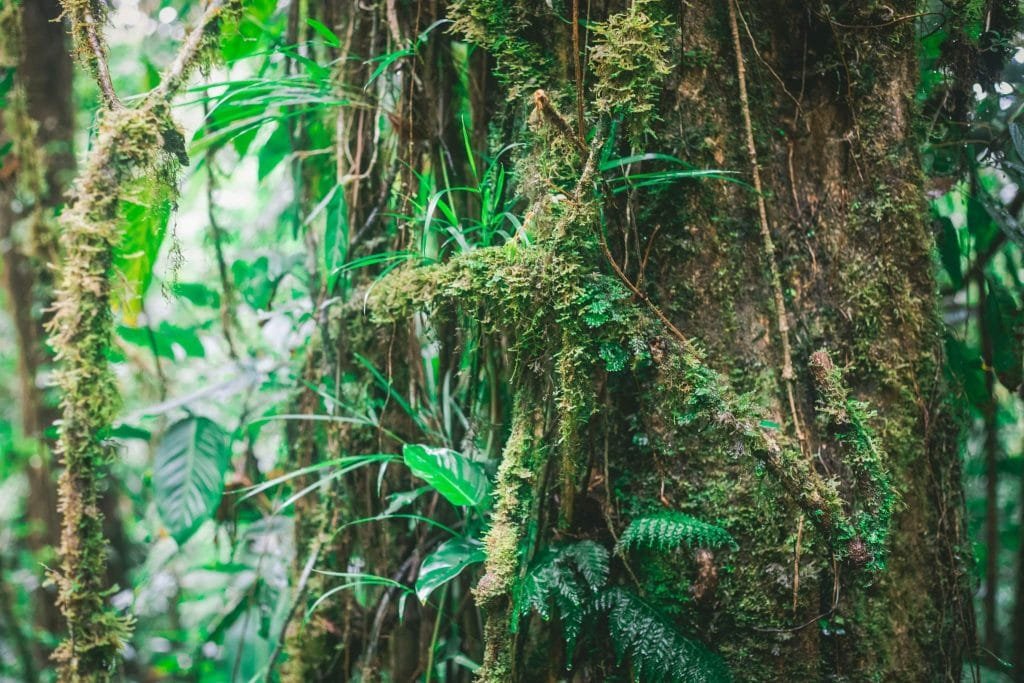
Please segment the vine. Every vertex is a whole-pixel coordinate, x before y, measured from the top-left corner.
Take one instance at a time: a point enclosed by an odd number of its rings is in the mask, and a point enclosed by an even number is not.
[[[110,84],[97,19],[97,7],[87,0],[67,0],[64,9],[71,20],[80,58],[99,80],[107,107],[101,118],[94,145],[74,189],[72,200],[61,216],[63,258],[58,271],[53,317],[48,326],[59,367],[55,379],[62,392],[62,415],[58,448],[65,466],[59,481],[59,505],[62,516],[60,568],[51,574],[58,587],[58,604],[68,624],[68,636],[54,653],[62,682],[112,680],[118,655],[131,629],[132,619],[118,614],[106,604],[104,576],[107,559],[99,502],[103,473],[114,452],[109,430],[119,407],[118,387],[107,361],[112,338],[111,280],[114,252],[121,238],[118,219],[122,187],[134,178],[151,174],[173,189],[177,164],[183,154],[182,136],[170,116],[171,99],[197,64],[208,44],[210,29],[220,20],[227,2],[213,0],[154,89],[134,109],[121,106]]]

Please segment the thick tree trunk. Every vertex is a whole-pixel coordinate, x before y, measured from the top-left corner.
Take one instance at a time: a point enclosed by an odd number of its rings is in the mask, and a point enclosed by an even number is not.
[[[38,525],[27,541],[31,550],[42,553],[56,547],[60,530],[50,452],[52,440],[43,437],[57,415],[56,406],[44,396],[41,374],[50,360],[44,345],[43,321],[50,303],[55,239],[54,217],[74,168],[73,147],[72,66],[62,21],[57,21],[63,11],[56,0],[25,2],[7,9],[18,23],[4,28],[16,36],[18,51],[14,82],[23,94],[24,111],[7,118],[7,124],[17,123],[13,117],[23,115],[28,127],[13,125],[5,133],[9,136],[30,135],[14,144],[15,156],[20,148],[34,160],[11,159],[15,174],[5,178],[0,205],[0,238],[3,254],[3,279],[8,306],[17,337],[21,430],[24,436],[38,440],[39,450],[26,469],[29,490],[26,500],[26,517]],[[40,587],[35,602],[37,628],[55,635],[60,629],[60,616],[52,589]],[[14,203],[15,187],[22,184],[22,196]],[[19,173],[39,173],[37,178],[21,179]],[[41,556],[48,565],[51,557]],[[45,652],[40,663],[46,665]]]
[[[753,165],[759,166],[764,208],[748,185],[692,181],[627,194],[625,234],[608,235],[619,263],[681,331],[706,347],[708,363],[763,405],[784,433],[784,439],[828,479],[835,478],[847,507],[869,505],[872,493],[856,482],[820,403],[808,362],[812,353],[825,348],[846,375],[852,395],[878,413],[871,421],[902,502],[895,513],[885,569],[866,573],[853,545],[843,561],[771,473],[766,475],[728,442],[636,416],[636,405],[656,407],[665,397],[647,385],[612,383],[612,407],[602,419],[612,431],[610,471],[619,525],[653,505],[669,506],[723,524],[738,540],[741,550],[717,562],[718,589],[695,610],[688,595],[675,595],[666,581],[697,582],[695,571],[670,558],[655,559],[643,572],[658,578],[666,606],[722,653],[740,680],[956,680],[973,633],[964,565],[957,429],[943,398],[941,340],[916,126],[917,49],[914,16],[917,3],[745,2],[633,2],[652,16],[667,19],[674,65],[662,82],[653,136],[638,135],[629,152],[669,153],[697,167],[737,171],[751,184]],[[455,8],[460,28],[497,54],[513,102],[543,86],[564,112],[575,111],[571,25],[538,1],[461,0]],[[582,20],[601,22],[630,3],[594,2]],[[575,502],[577,532],[586,532],[585,500]],[[548,68],[525,61],[535,54],[555,55]],[[597,119],[591,91],[586,93],[584,117]],[[567,18],[570,3],[556,3]],[[750,124],[754,150],[745,143]],[[748,98],[741,94],[744,69]]]

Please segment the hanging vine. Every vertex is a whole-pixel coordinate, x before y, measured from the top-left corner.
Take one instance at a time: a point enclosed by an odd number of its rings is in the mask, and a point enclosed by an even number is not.
[[[214,31],[231,2],[212,0],[156,87],[135,106],[126,109],[115,95],[106,64],[99,19],[103,17],[101,4],[85,0],[69,0],[64,4],[80,60],[96,75],[106,103],[89,157],[76,183],[71,202],[61,216],[62,254],[50,333],[59,368],[55,377],[63,398],[58,449],[65,465],[59,482],[60,510],[62,514],[61,565],[52,575],[59,588],[58,603],[68,625],[68,635],[55,653],[63,682],[112,680],[118,655],[132,627],[132,618],[118,614],[106,602],[108,590],[104,583],[106,552],[99,501],[105,468],[115,454],[109,431],[119,405],[119,393],[107,360],[112,340],[111,280],[114,252],[120,240],[119,205],[124,184],[143,176],[152,176],[174,189],[178,164],[184,161],[183,137],[170,115],[171,100],[214,43]]]

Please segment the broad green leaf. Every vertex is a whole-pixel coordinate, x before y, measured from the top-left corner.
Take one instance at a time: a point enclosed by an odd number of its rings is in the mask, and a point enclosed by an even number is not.
[[[485,553],[482,545],[477,541],[459,537],[449,540],[443,543],[423,561],[415,587],[417,596],[421,603],[425,603],[427,599],[433,591],[454,579],[469,565],[484,561]]]
[[[119,285],[114,290],[114,308],[120,311],[128,324],[133,325],[141,309],[143,299],[152,280],[153,268],[159,253],[174,204],[175,189],[167,182],[146,178],[138,181],[126,191],[126,198],[119,202],[119,219],[123,229],[123,236],[115,252],[115,268],[119,275],[118,280]]]
[[[453,504],[459,506],[482,506],[488,498],[490,485],[487,475],[480,465],[449,449],[431,447],[415,444],[407,444],[402,451],[405,463],[415,475],[425,481]]]
[[[227,433],[213,421],[204,417],[190,416],[173,424],[167,431],[156,450],[153,478],[156,505],[162,519],[172,537],[180,544],[188,540],[203,522],[211,518],[217,507],[224,489],[224,475],[231,460]]]

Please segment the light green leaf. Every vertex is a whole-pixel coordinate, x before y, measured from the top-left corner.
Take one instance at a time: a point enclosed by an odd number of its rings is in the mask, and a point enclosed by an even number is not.
[[[459,506],[482,506],[489,496],[490,484],[486,474],[480,465],[449,449],[432,447],[416,444],[407,444],[402,451],[405,463],[415,475],[425,481],[453,504]]]
[[[339,47],[341,43],[337,35],[323,23],[312,18],[307,18],[306,20],[309,25],[324,39],[325,43],[332,47]]]
[[[172,537],[180,544],[188,540],[201,524],[211,517],[219,504],[224,487],[224,474],[228,467],[230,459],[228,436],[221,427],[208,418],[191,416],[174,423],[166,432],[156,451],[153,479],[156,503],[160,516]]]
[[[419,575],[415,585],[417,597],[424,604],[433,591],[454,579],[469,565],[485,561],[485,554],[482,544],[474,540],[462,538],[455,538],[442,543],[435,551],[425,558],[420,568]]]
[[[152,278],[154,265],[158,257],[173,207],[175,190],[168,182],[143,178],[126,191],[126,198],[119,203],[119,216],[123,231],[122,239],[115,252],[115,267],[119,275],[119,286],[114,288],[114,307],[121,312],[128,324],[133,325],[142,306],[142,302]]]

